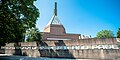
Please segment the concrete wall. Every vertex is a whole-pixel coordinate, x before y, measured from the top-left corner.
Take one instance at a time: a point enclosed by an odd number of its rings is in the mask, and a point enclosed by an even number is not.
[[[52,34],[61,34],[59,35],[64,34],[66,33],[64,26],[63,28],[63,25],[57,25],[51,24],[47,26],[46,26],[44,30],[42,31],[44,32],[48,32]]]
[[[50,49],[40,50],[41,49],[31,50],[32,49],[27,50],[23,49],[25,50],[19,50],[20,51],[22,52],[18,52],[18,50],[5,50],[7,51],[5,53],[13,54],[18,53],[16,54],[21,53],[22,55],[26,55],[34,57],[56,57],[71,58],[84,58],[99,59],[113,59],[120,58],[120,49],[84,49],[80,50],[82,49],[76,50],[72,49],[68,50],[66,49],[67,50],[63,50],[59,49],[61,50]],[[93,45],[106,44],[118,44],[117,39],[115,38],[97,39],[95,38],[93,39],[86,39],[74,40],[56,41],[52,40],[50,41],[46,40],[45,42],[45,40],[40,42],[25,42],[27,43],[22,42],[17,45],[20,46],[68,46],[85,45],[85,46],[89,45]],[[14,45],[15,47],[15,44],[13,43],[9,43],[11,44],[6,44],[6,46]]]
[[[64,29],[63,25],[57,25],[51,24],[50,27],[50,33],[53,34],[60,34],[58,35],[65,34],[66,33],[65,28]]]
[[[43,32],[45,33],[41,33],[42,37],[42,40],[47,40],[47,38],[58,38],[67,39],[78,40],[80,36],[80,34],[64,34],[60,35],[48,33]]]

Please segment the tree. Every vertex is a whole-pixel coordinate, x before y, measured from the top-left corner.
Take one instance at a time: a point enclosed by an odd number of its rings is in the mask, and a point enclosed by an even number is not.
[[[112,31],[110,30],[103,30],[97,33],[97,38],[110,38],[114,37],[114,35]]]
[[[35,27],[36,21],[37,21],[37,17],[39,17],[39,12],[37,8],[35,7],[34,2],[35,1],[37,0],[0,0],[0,43],[4,44],[4,43],[8,42],[6,43],[13,42],[18,42],[24,40],[24,38],[26,31],[27,30],[31,28]]]
[[[40,41],[41,37],[40,33],[38,29],[39,28],[32,28],[28,30],[27,29],[26,35],[26,39],[24,39],[28,42],[39,41]]]
[[[120,38],[120,29],[119,27],[117,34],[117,38]]]

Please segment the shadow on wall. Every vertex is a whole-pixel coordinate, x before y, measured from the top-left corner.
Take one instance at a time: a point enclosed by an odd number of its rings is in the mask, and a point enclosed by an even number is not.
[[[5,49],[2,49],[0,45],[0,54],[5,54]]]
[[[70,50],[65,50],[61,49],[57,50],[51,49],[44,49],[40,50],[39,48],[39,50],[41,57],[48,57],[61,58],[74,58],[74,56],[68,51]],[[54,45],[59,46],[66,46],[64,42],[61,40],[54,43],[56,44]],[[44,46],[48,47],[49,46],[46,42],[42,41],[40,42],[38,43],[40,44],[37,43],[38,46],[43,46],[46,47]]]
[[[56,52],[54,50],[50,49],[39,49],[40,56],[43,57],[55,57],[56,56]],[[41,46],[48,47],[48,44],[46,42],[40,41],[39,44],[37,42],[37,46],[40,46],[43,47]]]
[[[56,50],[56,52],[58,56],[58,57],[65,58],[63,57],[68,58],[74,58],[73,54],[68,51],[70,50],[66,49],[65,50],[63,49],[58,49],[60,50]],[[55,42],[55,45],[58,46],[66,46],[63,40],[58,40],[58,42]]]
[[[20,49],[15,49],[15,53],[12,54],[15,55],[21,55],[22,57],[22,50]],[[15,43],[14,46],[17,47],[17,46],[20,47],[22,45],[18,43]]]

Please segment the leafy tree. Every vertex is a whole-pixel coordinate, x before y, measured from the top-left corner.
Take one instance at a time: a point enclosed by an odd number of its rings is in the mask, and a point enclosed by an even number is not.
[[[114,37],[114,35],[112,31],[110,30],[103,30],[97,33],[97,38],[110,38]]]
[[[32,28],[28,30],[27,29],[26,36],[26,41],[29,42],[36,41],[40,41],[41,37],[40,33],[38,29],[39,28]]]
[[[39,18],[39,13],[37,8],[35,7],[34,2],[35,1],[37,0],[0,0],[0,43],[3,44],[7,42],[9,43],[10,42],[18,42],[24,40],[24,38],[26,31],[27,30],[31,28],[35,27],[36,22],[37,18],[38,16]]]
[[[120,38],[120,29],[119,27],[117,34],[117,38]]]

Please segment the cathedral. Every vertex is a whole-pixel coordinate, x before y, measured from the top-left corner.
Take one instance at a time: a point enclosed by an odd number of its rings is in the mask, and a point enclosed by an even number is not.
[[[15,45],[18,45],[14,43],[6,43],[6,45],[7,46],[3,47],[1,47],[5,49],[2,50],[5,50],[5,54],[10,54],[14,55],[16,52],[16,54],[20,54],[24,56],[35,57],[42,57],[59,58],[81,59],[79,60],[83,59],[88,60],[120,60],[120,38],[91,38],[84,36],[83,38],[81,34],[74,34],[66,33],[66,31],[64,27],[60,21],[57,15],[57,4],[55,1],[54,12],[54,13],[51,19],[44,29],[42,33],[41,31],[42,39],[39,43],[38,41],[36,42],[19,42],[20,47]],[[13,46],[13,48],[10,47]],[[6,49],[5,47],[7,47]]]
[[[81,35],[79,34],[74,34],[66,33],[64,26],[62,24],[59,19],[57,15],[57,2],[55,2],[54,10],[53,15],[51,19],[44,29],[42,33],[41,31],[42,36],[42,40],[75,40],[78,39],[76,40],[81,39]]]

